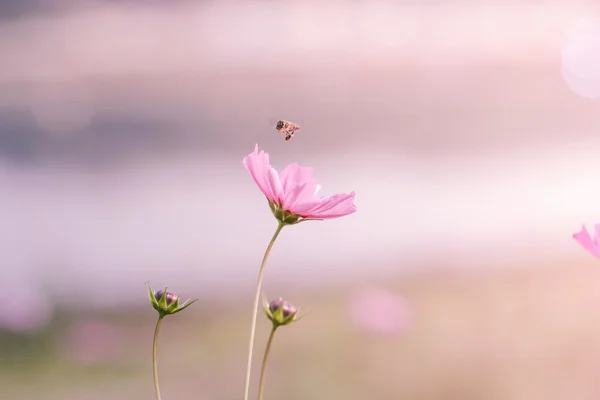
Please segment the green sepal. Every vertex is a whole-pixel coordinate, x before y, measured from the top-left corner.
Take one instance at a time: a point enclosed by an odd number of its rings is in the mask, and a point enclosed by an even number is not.
[[[288,317],[283,318],[281,325],[286,325],[290,324],[295,321],[296,321],[296,319],[295,317],[297,313],[297,311],[288,316]]]
[[[271,210],[274,215],[275,213],[275,208],[276,208],[274,203],[273,203],[269,200],[268,199],[268,203]]]
[[[264,292],[262,294],[262,300],[263,308],[269,319],[273,318],[272,317],[272,312],[271,314],[269,303],[266,296]]]
[[[281,306],[272,313],[274,321],[276,321],[278,325],[282,325],[281,324],[284,318],[283,315],[283,303]]]
[[[160,299],[158,299],[158,305],[159,309],[165,312],[168,311],[167,304],[167,287],[165,287],[162,295]]]
[[[281,206],[281,204],[274,203],[269,200],[268,203],[271,210],[276,219],[282,223],[287,225],[291,225],[295,224],[304,220],[301,215],[295,214],[287,210],[284,210]]]
[[[154,291],[150,285],[148,281],[146,284],[150,301],[153,306],[154,307],[157,302],[155,296]]]
[[[310,314],[310,311],[300,315],[298,315],[298,314],[299,309],[294,315],[295,317],[293,322],[297,322],[304,318],[306,315]]]
[[[171,314],[175,314],[182,311],[186,308],[188,307],[195,302],[199,300],[197,299],[192,299],[194,300],[188,299],[177,309],[175,311],[171,312]]]
[[[294,224],[298,223],[298,222],[301,217],[300,215],[294,214],[289,211],[285,210],[284,212],[283,210],[283,216],[282,221],[286,224]]]

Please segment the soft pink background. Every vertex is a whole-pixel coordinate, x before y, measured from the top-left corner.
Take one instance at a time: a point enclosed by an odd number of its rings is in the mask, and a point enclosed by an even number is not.
[[[300,398],[314,398],[313,387],[325,398],[427,398],[552,400],[598,398],[598,309],[598,262],[571,238],[572,233],[600,221],[600,111],[586,60],[565,60],[565,49],[582,18],[593,19],[600,11],[595,1],[282,1],[19,1],[0,3],[0,284],[13,307],[2,307],[0,334],[29,336],[46,326],[49,342],[67,356],[53,359],[39,389],[50,399],[116,398],[125,393],[152,396],[147,351],[153,316],[148,308],[144,282],[172,288],[185,297],[201,297],[189,319],[219,307],[219,318],[199,323],[201,335],[175,323],[165,333],[176,337],[165,360],[168,388],[196,394],[200,382],[209,394],[236,388],[220,383],[241,380],[246,331],[227,319],[246,315],[260,259],[276,225],[264,199],[240,162],[256,144],[270,153],[273,166],[279,169],[292,162],[313,166],[324,195],[355,190],[358,213],[333,221],[304,223],[283,232],[272,253],[265,282],[266,293],[297,296],[310,312],[290,347],[332,355],[329,374],[313,372],[313,358],[293,364],[283,356],[274,362],[273,396],[292,393],[283,386],[292,385]],[[406,299],[415,326],[411,333],[353,343],[349,304],[354,289],[371,283]],[[133,372],[116,381],[95,370],[77,387],[71,371],[57,361],[116,363],[132,341],[140,346],[128,350]],[[85,315],[82,325],[63,319],[63,310],[113,315],[125,305],[138,311],[115,323]],[[0,387],[11,387],[11,399],[33,399],[35,387],[20,383],[8,369],[0,371]],[[303,129],[287,144],[273,127],[280,117],[299,123]],[[0,350],[27,351],[26,345],[1,337]],[[43,363],[36,349],[34,360],[19,356],[22,365]],[[356,387],[332,384],[337,373],[341,382],[355,382]],[[192,365],[204,372],[204,381],[191,373]],[[48,384],[64,378],[64,388]],[[87,338],[102,337],[94,347]]]

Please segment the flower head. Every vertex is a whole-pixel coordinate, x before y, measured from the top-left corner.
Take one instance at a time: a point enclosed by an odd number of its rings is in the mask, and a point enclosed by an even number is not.
[[[187,299],[180,307],[179,300],[179,296],[167,291],[167,288],[155,292],[152,288],[149,283],[147,285],[150,302],[155,310],[162,316],[178,313],[189,306],[194,303],[197,299],[193,300]]]
[[[573,234],[573,238],[582,245],[584,249],[585,249],[595,256],[595,257],[600,258],[600,245],[598,241],[600,237],[600,224],[595,224],[595,233],[593,241],[584,225],[580,232]]]
[[[573,23],[568,29],[564,38],[562,50],[562,71],[565,82],[569,88],[576,94],[585,98],[596,99],[600,97],[600,18],[596,17],[584,17]]]
[[[268,200],[273,213],[278,220],[287,224],[292,224],[307,220],[338,218],[356,212],[356,207],[354,203],[355,193],[315,197],[320,187],[312,177],[312,169],[308,167],[302,167],[295,163],[289,165],[280,173],[270,166],[268,153],[259,150],[256,144],[254,152],[243,158],[243,164]]]
[[[275,328],[282,325],[287,325],[297,321],[302,317],[297,316],[298,309],[292,304],[283,300],[281,297],[277,299],[270,302],[263,298],[263,307],[267,316],[272,322]]]

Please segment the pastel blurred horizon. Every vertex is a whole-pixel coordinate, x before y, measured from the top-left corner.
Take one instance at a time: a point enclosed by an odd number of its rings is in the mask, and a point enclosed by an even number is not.
[[[241,162],[256,143],[268,152],[275,170],[293,163],[314,167],[324,196],[356,190],[360,212],[324,223],[308,221],[282,233],[271,255],[263,290],[285,296],[312,313],[275,340],[266,398],[388,399],[392,398],[518,400],[598,399],[600,390],[595,377],[600,366],[599,263],[571,237],[582,225],[591,226],[600,220],[600,124],[597,50],[600,46],[598,10],[596,1],[453,1],[425,3],[412,0],[255,1],[159,0],[9,0],[0,2],[0,255],[0,289],[8,300],[0,315],[0,398],[62,400],[152,397],[150,354],[154,316],[144,289],[145,281],[201,301],[164,325],[160,384],[166,398],[198,395],[227,400],[241,394],[247,320],[259,262],[277,223]],[[367,333],[351,317],[349,300],[364,287],[382,288],[404,299],[408,318],[395,335]],[[297,122],[303,128],[287,143],[274,128],[280,118]],[[257,349],[264,344],[268,320],[259,321]]]

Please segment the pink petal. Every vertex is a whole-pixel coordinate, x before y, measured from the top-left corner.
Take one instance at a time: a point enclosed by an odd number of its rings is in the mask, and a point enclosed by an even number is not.
[[[302,167],[295,163],[292,163],[285,168],[280,174],[279,176],[284,192],[287,193],[293,190],[294,186],[307,182],[314,181],[312,177],[313,168],[307,167]]]
[[[356,212],[356,206],[353,204],[355,196],[355,192],[348,194],[337,194],[330,197],[320,198],[317,204],[306,203],[297,209],[298,213],[306,218],[319,219],[331,219],[341,217]]]
[[[243,164],[246,168],[262,192],[269,200],[274,202],[278,201],[282,193],[281,186],[278,176],[277,171],[271,168],[269,161],[269,155],[263,151],[258,152],[258,145],[255,145],[255,151],[243,159]]]
[[[281,204],[284,194],[280,180],[277,172],[274,168],[269,168],[268,181],[273,195],[273,199]]]
[[[357,211],[357,207],[353,204],[348,204],[345,202],[337,206],[337,207],[319,215],[319,219],[332,219],[342,217],[353,213]]]
[[[298,210],[302,208],[305,203],[310,202],[314,202],[315,200],[313,196],[317,185],[315,181],[309,181],[300,184],[296,186],[290,191],[285,193],[285,199],[283,203],[283,207],[297,214],[301,214]]]
[[[287,166],[280,174],[280,179],[285,197],[282,204],[285,209],[295,212],[295,205],[312,200],[317,187],[317,183],[312,177],[312,168],[308,167],[302,167],[295,163],[294,163]]]
[[[598,240],[600,237],[600,224],[596,224],[595,227],[595,234],[594,239],[593,241],[594,245],[598,246]]]
[[[600,247],[597,242],[597,237],[595,237],[593,241],[584,225],[583,225],[581,231],[573,234],[573,238],[585,249],[595,256],[600,258]],[[597,233],[600,227],[596,224],[596,231]]]

